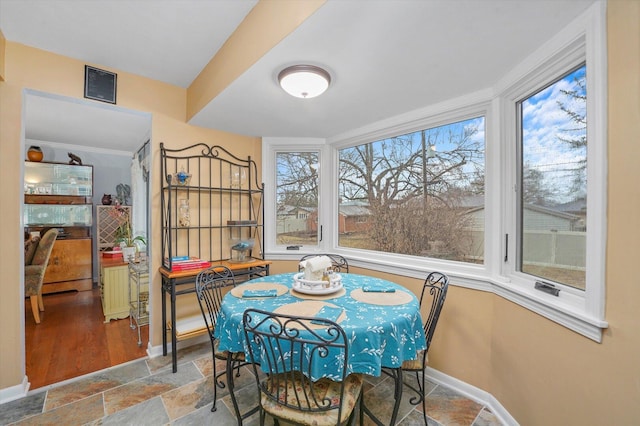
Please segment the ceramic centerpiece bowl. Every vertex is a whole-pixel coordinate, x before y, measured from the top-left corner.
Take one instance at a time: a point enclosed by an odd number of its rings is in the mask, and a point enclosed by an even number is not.
[[[301,272],[294,275],[293,291],[294,290],[301,293],[310,294],[328,294],[336,292],[342,289],[343,287],[340,274],[327,270],[323,277],[322,275],[320,280],[310,280],[305,278],[305,273]]]

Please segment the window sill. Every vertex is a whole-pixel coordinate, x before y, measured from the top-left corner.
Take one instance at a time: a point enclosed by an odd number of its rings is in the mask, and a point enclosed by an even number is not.
[[[608,323],[603,320],[587,314],[583,308],[557,299],[553,296],[545,294],[531,288],[518,287],[505,281],[492,280],[493,293],[517,304],[580,334],[599,343],[602,341],[602,331],[608,327]]]
[[[460,265],[454,270],[448,262],[430,261],[428,267],[424,265],[408,264],[406,258],[390,255],[378,257],[374,260],[370,256],[354,254],[350,249],[348,253],[342,252],[336,254],[342,254],[348,258],[349,265],[392,274],[422,279],[431,271],[436,270],[449,274],[451,285],[482,291],[487,291],[519,305],[590,339],[600,343],[602,339],[602,331],[608,327],[608,323],[601,319],[589,315],[577,304],[572,304],[541,292],[524,286],[519,286],[504,279],[488,277],[483,267],[474,265]],[[276,252],[268,253],[266,257],[271,260],[298,260],[301,256],[313,253],[307,250],[301,251]]]

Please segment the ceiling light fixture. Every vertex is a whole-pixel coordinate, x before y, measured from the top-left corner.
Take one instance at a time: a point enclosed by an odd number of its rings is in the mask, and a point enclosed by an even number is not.
[[[278,75],[278,80],[280,85],[284,91],[293,96],[306,99],[315,97],[323,93],[329,86],[331,79],[330,74],[323,69],[312,65],[295,65],[283,69]]]

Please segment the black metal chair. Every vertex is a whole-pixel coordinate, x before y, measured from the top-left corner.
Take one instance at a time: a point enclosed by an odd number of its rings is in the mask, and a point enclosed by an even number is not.
[[[299,262],[301,262],[307,259],[319,256],[326,256],[331,259],[332,267],[333,271],[338,273],[342,272],[347,273],[349,272],[349,268],[348,261],[343,256],[334,254],[310,254],[302,257]],[[299,271],[303,270],[299,266]]]
[[[347,375],[348,341],[344,330],[335,322],[320,318],[285,315],[254,309],[247,309],[243,316],[243,323],[248,359],[260,362],[266,373],[260,378],[257,365],[253,364],[261,407],[260,424],[264,425],[266,413],[272,416],[277,426],[280,420],[301,425],[341,425],[355,422],[355,407],[361,406],[360,401],[363,382],[362,376],[358,374]],[[312,365],[320,359],[340,363],[340,374],[332,379],[322,377],[313,382]]]
[[[217,265],[202,271],[197,275],[195,285],[197,298],[200,306],[211,343],[212,351],[214,389],[212,411],[216,411],[217,393],[217,387],[224,388],[225,384],[219,377],[226,375],[228,389],[234,408],[239,425],[242,425],[242,420],[256,412],[259,408],[258,406],[241,415],[234,393],[234,370],[239,377],[241,367],[247,364],[244,353],[233,353],[226,351],[221,351],[217,348],[219,343],[214,335],[217,319],[224,295],[224,290],[235,287],[235,279],[232,271],[228,267]],[[224,372],[216,373],[216,359],[226,361],[226,367]]]
[[[405,372],[415,373],[417,385],[416,387],[404,382],[407,387],[416,392],[417,396],[412,397],[409,401],[412,405],[422,404],[422,409],[425,425],[427,425],[426,396],[425,393],[425,372],[428,360],[428,353],[435,330],[444,304],[448,289],[449,279],[445,274],[438,272],[432,272],[427,277],[424,283],[420,298],[421,311],[423,315],[425,338],[426,336],[426,348],[419,352],[416,360],[409,360],[402,363],[401,370]],[[389,374],[395,377],[394,372],[386,371]],[[424,317],[425,309],[428,309],[426,317]],[[402,380],[401,374],[399,379]]]

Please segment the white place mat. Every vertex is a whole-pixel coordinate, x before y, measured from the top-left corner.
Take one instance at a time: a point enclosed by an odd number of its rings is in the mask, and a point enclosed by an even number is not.
[[[311,317],[317,314],[323,306],[339,307],[339,306],[321,301],[315,300],[303,300],[305,301],[295,302],[281,306],[274,310],[275,313],[280,314]],[[313,324],[305,320],[306,325],[308,325],[310,329],[314,329],[325,328],[321,325]],[[339,318],[334,322],[338,323],[342,322],[346,317],[346,313],[343,311]]]

